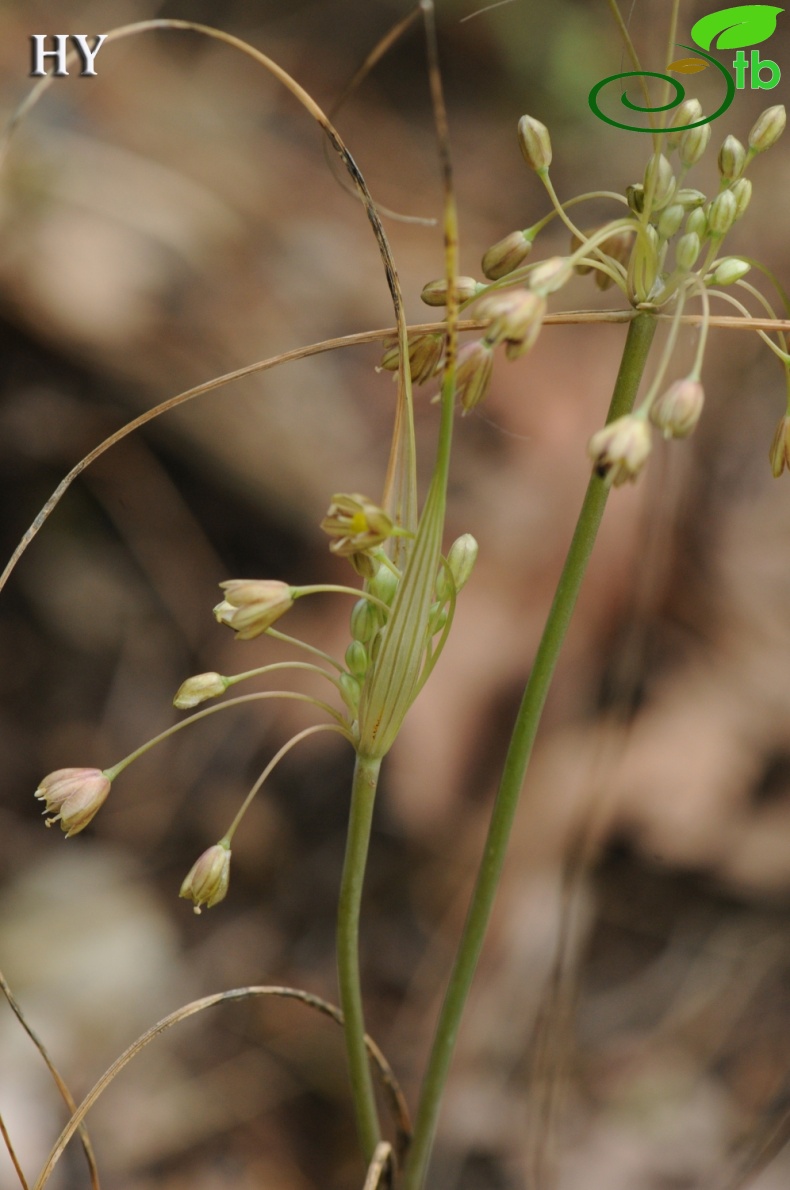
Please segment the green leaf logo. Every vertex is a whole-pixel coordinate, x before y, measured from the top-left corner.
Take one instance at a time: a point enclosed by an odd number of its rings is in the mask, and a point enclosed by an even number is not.
[[[691,35],[694,42],[703,49],[711,49],[716,38],[715,49],[735,49],[758,44],[768,39],[775,32],[777,16],[784,9],[770,5],[750,4],[732,7],[709,14],[697,21],[692,28]]]
[[[679,59],[668,65],[667,70],[670,70],[681,73],[695,73],[707,68],[707,63],[700,58],[691,58]]]

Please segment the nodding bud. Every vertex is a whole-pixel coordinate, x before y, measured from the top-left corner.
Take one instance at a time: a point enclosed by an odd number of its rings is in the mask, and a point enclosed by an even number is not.
[[[536,266],[529,275],[529,283],[532,291],[542,297],[557,291],[569,281],[573,272],[573,268],[566,257],[556,256],[547,259]]]
[[[665,142],[668,149],[672,150],[678,147],[682,135],[688,125],[694,123],[702,117],[702,108],[700,102],[695,97],[681,102],[675,110],[673,117],[670,123]]]
[[[699,235],[695,232],[687,232],[678,241],[675,250],[676,267],[683,272],[689,272],[695,264],[701,249],[701,241]]]
[[[514,290],[495,292],[484,297],[476,304],[475,313],[482,319],[489,320],[485,338],[487,344],[495,346],[503,342],[519,347],[517,354],[524,354],[533,346],[541,327],[546,311],[545,299],[530,290],[521,288]]]
[[[466,344],[459,350],[456,373],[456,390],[463,414],[470,412],[487,396],[493,374],[493,346],[486,340],[477,340]]]
[[[423,288],[421,294],[421,300],[429,306],[436,307],[447,306],[448,286],[446,279],[442,278],[427,283]],[[461,276],[456,278],[455,290],[458,301],[462,303],[467,301],[486,288],[472,277]]]
[[[721,237],[729,231],[736,218],[737,212],[737,201],[730,190],[725,190],[713,200],[708,211],[707,221],[709,234],[715,237]]]
[[[703,155],[708,145],[711,135],[710,124],[706,124],[688,130],[682,134],[679,141],[678,150],[681,163],[685,168],[689,168],[698,162]]]
[[[358,493],[339,493],[334,495],[326,515],[321,523],[320,528],[334,539],[330,544],[330,550],[340,556],[351,557],[376,547],[392,535],[394,525],[387,513],[367,497]]]
[[[746,161],[746,150],[740,141],[732,135],[727,135],[721,147],[718,157],[718,167],[722,178],[727,181],[733,181],[740,177]]]
[[[750,202],[752,194],[752,182],[746,178],[740,178],[730,187],[730,193],[736,201],[736,206],[735,221],[739,220],[744,214]]]
[[[225,898],[228,890],[231,855],[229,845],[223,842],[212,846],[202,853],[189,872],[181,885],[179,896],[193,901],[195,914],[200,914],[203,903],[209,908]]]
[[[650,428],[643,417],[631,414],[617,419],[593,435],[588,445],[588,453],[593,462],[595,472],[609,486],[619,486],[629,481],[633,481],[641,470],[651,450],[651,439]]]
[[[650,420],[663,434],[665,438],[685,438],[693,431],[700,417],[704,403],[704,388],[698,380],[690,377],[675,382],[652,403],[650,410]]]
[[[427,333],[408,337],[408,355],[411,378],[414,384],[421,385],[433,377],[439,369],[442,361],[444,349],[444,335],[437,333]],[[400,350],[397,337],[385,340],[385,348],[380,367],[388,371],[397,372],[400,365]]]
[[[253,639],[263,633],[293,606],[293,588],[283,582],[275,580],[237,580],[228,581],[220,584],[225,593],[225,599],[213,609],[216,621],[233,629],[237,639],[244,640]]]
[[[179,688],[173,700],[173,705],[178,709],[190,709],[209,699],[219,696],[227,690],[229,683],[227,678],[215,672],[206,672],[188,678]]]
[[[518,139],[522,154],[527,164],[539,174],[548,172],[552,159],[552,150],[549,132],[545,125],[532,117],[525,115],[518,122]]]
[[[447,556],[447,562],[455,584],[456,591],[460,591],[470,578],[478,555],[478,544],[475,538],[467,532],[453,542]]]
[[[651,210],[658,211],[667,205],[673,195],[676,188],[676,181],[669,160],[662,154],[658,153],[651,156],[645,171],[643,186],[646,198],[652,193]]]
[[[760,116],[749,133],[748,144],[753,153],[760,153],[771,147],[777,141],[784,131],[786,123],[786,112],[783,105],[776,105],[765,110]]]
[[[747,275],[751,267],[747,261],[736,257],[729,257],[719,262],[709,278],[711,283],[722,286],[730,285],[740,280]]]
[[[526,260],[532,249],[532,241],[526,238],[523,231],[514,231],[496,243],[487,250],[482,259],[482,272],[490,280],[498,280],[510,274]]]
[[[775,478],[779,477],[786,467],[790,467],[790,415],[785,415],[780,421],[777,426],[769,453],[772,472]]]
[[[46,820],[47,827],[59,821],[67,838],[86,828],[106,799],[111,789],[111,782],[104,772],[93,768],[64,768],[51,773],[42,780],[35,792],[36,797],[45,803],[44,813],[54,815]]]

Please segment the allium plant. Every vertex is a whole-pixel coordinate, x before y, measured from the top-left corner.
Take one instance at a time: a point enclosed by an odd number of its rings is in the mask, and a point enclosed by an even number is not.
[[[747,173],[784,131],[785,109],[771,106],[757,121],[744,144],[727,134],[718,155],[718,188],[710,196],[689,185],[689,173],[708,149],[712,134],[696,99],[683,100],[666,127],[653,126],[643,175],[622,193],[600,190],[561,201],[550,178],[553,152],[549,129],[531,114],[519,120],[515,145],[546,194],[549,211],[532,227],[507,231],[482,257],[483,280],[458,275],[458,235],[448,139],[431,3],[422,0],[444,191],[445,275],[424,284],[424,303],[446,310],[442,322],[409,333],[390,246],[364,180],[333,125],[304,90],[264,55],[229,35],[184,21],[148,21],[113,31],[107,41],[154,28],[195,30],[239,48],[269,69],[316,119],[349,172],[373,227],[392,296],[397,329],[366,336],[384,340],[383,368],[397,374],[397,404],[389,464],[380,497],[356,492],[329,493],[322,523],[332,553],[349,561],[349,583],[296,585],[275,578],[230,578],[213,615],[243,642],[265,635],[289,643],[302,657],[228,675],[210,672],[187,677],[173,699],[178,710],[189,710],[222,697],[231,686],[286,670],[317,673],[326,684],[326,699],[276,688],[235,696],[192,713],[105,770],[67,767],[44,777],[36,793],[69,837],[87,827],[122,771],[140,755],[206,717],[254,700],[299,698],[323,717],[288,741],[269,762],[223,835],[206,845],[179,890],[198,912],[232,895],[232,841],[250,804],[281,757],[311,733],[330,731],[343,736],[356,755],[337,919],[338,985],[343,1025],[360,1148],[368,1167],[367,1188],[382,1184],[417,1190],[425,1185],[430,1153],[459,1023],[482,946],[522,784],[550,684],[611,488],[638,480],[649,459],[655,434],[686,439],[704,411],[702,373],[713,300],[724,302],[750,323],[790,374],[786,328],[766,296],[746,278],[754,270],[770,280],[786,306],[784,291],[768,269],[725,251],[726,236],[749,207],[752,183]],[[590,482],[512,733],[475,885],[427,1063],[413,1130],[397,1152],[384,1139],[374,1089],[359,970],[358,931],[372,816],[380,770],[413,704],[438,662],[452,627],[455,608],[479,551],[469,533],[445,546],[445,515],[455,417],[485,402],[497,358],[517,359],[529,352],[546,322],[597,317],[555,310],[559,294],[577,275],[588,275],[600,290],[613,290],[617,303],[606,317],[627,327],[606,425],[589,440]],[[294,602],[338,591],[352,598],[346,653],[336,658],[280,630]],[[422,502],[418,495],[412,388],[440,376],[438,442],[430,483]],[[223,382],[227,377],[172,398],[99,446],[67,476],[12,558],[3,580],[69,484],[93,459],[142,422]],[[566,255],[539,259],[534,248],[542,230],[556,219],[565,224],[571,244]],[[679,332],[688,322],[699,328],[695,359],[685,375],[672,375]],[[779,476],[790,459],[790,384],[789,403],[769,451],[773,473]],[[593,228],[575,211],[591,200],[611,202],[614,217]],[[649,383],[637,402],[656,328],[665,321],[668,331]],[[87,1109],[83,1104],[60,1139],[36,1184],[39,1189]],[[42,81],[23,107],[25,111],[48,83]],[[474,335],[459,347],[459,332]],[[766,318],[753,318],[751,301]]]

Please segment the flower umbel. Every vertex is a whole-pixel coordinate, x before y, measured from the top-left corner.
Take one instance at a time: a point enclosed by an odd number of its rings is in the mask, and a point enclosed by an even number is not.
[[[209,908],[225,898],[228,890],[231,854],[229,846],[223,841],[205,850],[192,867],[181,885],[179,896],[193,900],[195,913],[200,914],[203,903]]]
[[[321,529],[334,539],[330,544],[330,549],[333,553],[346,557],[363,553],[378,546],[391,536],[394,528],[392,520],[382,508],[366,497],[358,493],[340,493],[334,495],[326,515],[321,524]]]
[[[86,827],[103,804],[110,791],[111,781],[101,770],[90,768],[64,768],[51,773],[44,778],[36,790],[35,796],[45,803],[45,813],[52,814],[46,821],[47,827],[58,821],[68,838]]]
[[[609,486],[619,486],[628,481],[633,481],[643,466],[651,450],[651,438],[649,426],[643,417],[632,414],[618,418],[592,436],[588,446],[588,452],[593,462],[596,473]]]
[[[293,589],[286,583],[276,580],[237,580],[228,581],[220,584],[225,593],[225,599],[213,609],[216,620],[230,627],[235,631],[237,639],[245,640],[254,638],[262,634],[293,605]]]

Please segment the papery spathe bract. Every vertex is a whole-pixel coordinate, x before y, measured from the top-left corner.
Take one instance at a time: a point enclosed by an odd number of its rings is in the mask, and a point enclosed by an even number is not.
[[[59,821],[68,838],[86,827],[103,804],[111,789],[111,781],[104,772],[94,768],[73,768],[58,769],[46,776],[38,786],[35,796],[45,803],[45,813],[53,815],[46,820],[47,827]]]

